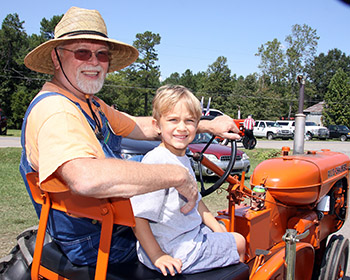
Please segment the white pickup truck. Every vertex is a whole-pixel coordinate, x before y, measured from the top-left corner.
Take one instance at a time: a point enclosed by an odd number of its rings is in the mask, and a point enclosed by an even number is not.
[[[329,138],[329,131],[326,127],[318,125],[314,122],[310,121],[306,121],[305,124],[305,140],[311,140],[312,138],[316,138],[325,140],[325,139]],[[275,121],[284,128],[291,128],[294,132],[295,128],[295,121],[287,120],[277,120],[279,121]]]
[[[255,122],[255,126],[253,130],[253,133],[255,137],[265,137],[269,140],[276,138],[289,139],[289,138],[293,139],[294,135],[293,131],[291,129],[287,128],[283,128],[278,124],[274,121],[262,120],[258,120]]]

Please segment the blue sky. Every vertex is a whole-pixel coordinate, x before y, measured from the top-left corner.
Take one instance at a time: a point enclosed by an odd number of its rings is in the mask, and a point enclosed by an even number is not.
[[[50,1],[38,0],[12,0],[3,5],[0,11],[0,22],[10,13],[17,13],[24,24],[27,34],[40,33],[40,22],[43,17],[49,19],[55,15],[63,14],[72,6],[99,10],[107,25],[109,37],[131,44],[135,39],[135,34],[147,31],[161,34],[161,43],[157,48],[161,73],[164,79],[174,72],[182,73],[188,68],[194,73],[205,70],[220,56],[225,56],[228,60],[228,65],[232,73],[245,76],[259,71],[258,67],[260,60],[255,54],[261,45],[276,38],[283,43],[287,35],[291,34],[291,27],[295,24],[306,24],[317,30],[317,34],[320,38],[317,50],[318,54],[322,52],[327,53],[329,49],[337,48],[349,55],[350,51],[349,21],[350,17],[350,7],[337,0],[297,0],[293,1],[279,0],[240,0],[179,0],[175,1],[159,0],[130,0],[126,1],[114,0],[107,1],[73,0]]]

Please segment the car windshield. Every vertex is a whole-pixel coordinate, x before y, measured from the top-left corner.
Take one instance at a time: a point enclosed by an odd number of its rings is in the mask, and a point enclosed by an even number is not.
[[[197,144],[208,143],[212,137],[210,134],[206,133],[199,133],[201,134],[197,134],[194,139],[191,143],[192,144]],[[214,139],[213,144],[218,144],[218,141]]]
[[[266,122],[267,126],[270,127],[279,127],[281,126],[277,123],[273,122]]]
[[[349,131],[349,128],[347,126],[343,125],[339,125],[338,128],[340,131]]]
[[[314,122],[306,122],[305,125],[308,126],[316,126],[318,125]]]

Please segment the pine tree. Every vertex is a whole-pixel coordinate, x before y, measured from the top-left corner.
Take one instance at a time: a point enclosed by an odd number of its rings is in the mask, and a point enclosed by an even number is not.
[[[332,78],[329,85],[328,90],[325,95],[325,106],[323,112],[323,120],[322,120],[325,125],[334,124],[350,126],[350,78],[340,67]]]

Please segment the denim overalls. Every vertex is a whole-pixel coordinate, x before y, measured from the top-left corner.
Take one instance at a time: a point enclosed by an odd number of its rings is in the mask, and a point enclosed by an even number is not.
[[[101,226],[97,221],[85,218],[76,218],[69,216],[62,212],[51,209],[48,224],[48,231],[51,236],[70,260],[73,263],[77,265],[96,265]],[[136,241],[131,228],[114,224],[109,263],[117,263],[126,262],[136,258],[136,254],[135,245]],[[93,131],[95,131],[96,124],[94,120],[80,107],[79,103],[73,101],[61,94],[53,92],[47,92],[37,97],[32,101],[27,110],[23,121],[21,137],[22,151],[20,166],[20,172],[39,218],[40,216],[41,206],[34,202],[26,178],[27,173],[36,171],[30,165],[27,159],[25,148],[25,134],[27,119],[33,107],[44,98],[55,95],[59,95],[66,98],[75,104],[83,113],[90,125]],[[115,135],[111,129],[108,121],[103,112],[99,110],[100,116],[102,123],[102,132],[103,138],[98,139],[106,157],[121,158],[120,151],[121,136]],[[93,99],[94,105],[99,108],[101,106]]]

